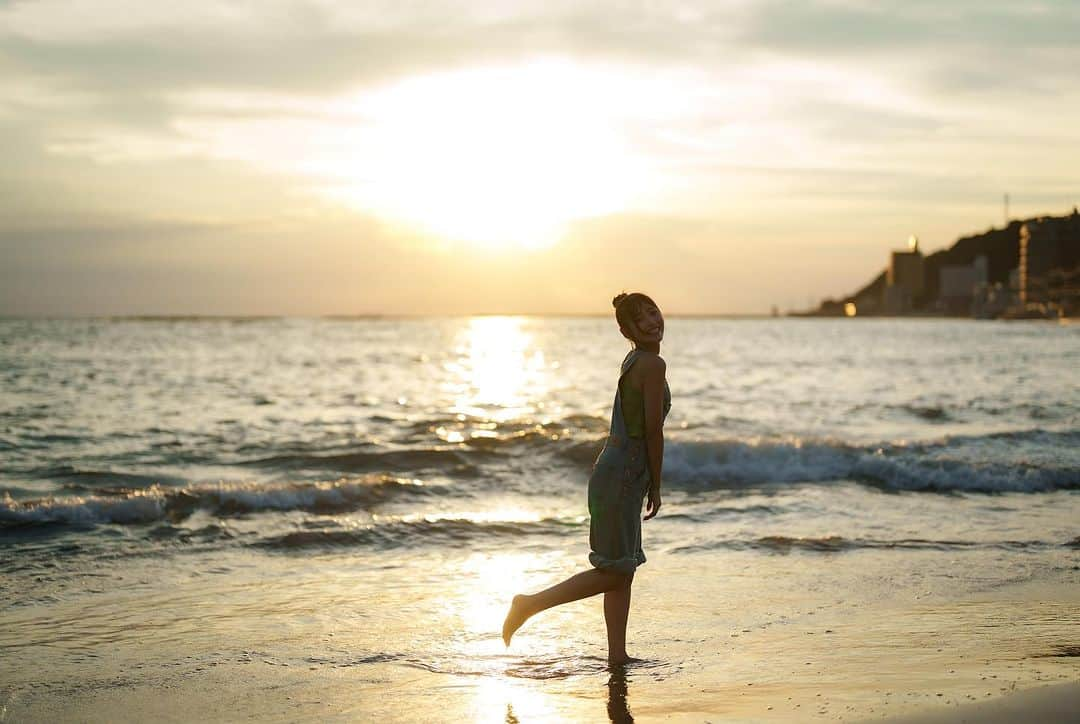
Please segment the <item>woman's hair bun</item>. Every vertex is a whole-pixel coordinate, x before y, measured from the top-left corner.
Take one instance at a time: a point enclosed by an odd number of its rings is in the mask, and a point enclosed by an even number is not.
[[[612,301],[613,307],[617,308],[621,302],[627,298],[628,294],[624,292],[615,296]]]

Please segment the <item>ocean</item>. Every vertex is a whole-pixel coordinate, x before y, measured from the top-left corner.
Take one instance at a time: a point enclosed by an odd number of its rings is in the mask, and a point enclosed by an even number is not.
[[[1080,326],[934,319],[668,319],[663,349],[674,404],[665,426],[664,509],[643,527],[648,562],[638,574],[628,636],[628,651],[644,660],[616,681],[606,669],[603,623],[597,599],[554,609],[529,621],[506,651],[497,635],[512,594],[537,590],[589,565],[585,482],[607,430],[619,364],[629,347],[610,318],[483,317],[432,318],[180,318],[0,320],[0,719],[46,701],[94,699],[139,687],[176,687],[230,670],[234,703],[266,695],[268,676],[288,676],[280,718],[516,720],[705,717],[738,703],[748,720],[873,717],[932,697],[911,670],[954,678],[948,696],[983,696],[991,676],[1017,682],[1077,678],[1076,609],[1067,600],[1002,597],[1024,585],[1065,592],[1080,582]],[[315,680],[319,704],[304,698]]]

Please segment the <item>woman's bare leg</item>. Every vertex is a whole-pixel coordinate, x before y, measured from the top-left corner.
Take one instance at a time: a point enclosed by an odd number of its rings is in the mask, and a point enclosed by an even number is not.
[[[564,581],[533,595],[515,595],[503,625],[503,641],[508,646],[514,633],[530,617],[548,608],[620,588],[628,577],[620,574],[594,568],[574,575]],[[629,598],[627,593],[627,606]]]
[[[626,631],[630,606],[633,574],[622,577],[621,586],[604,593],[604,614],[607,631],[609,664],[619,664],[626,663],[629,659],[626,649]]]

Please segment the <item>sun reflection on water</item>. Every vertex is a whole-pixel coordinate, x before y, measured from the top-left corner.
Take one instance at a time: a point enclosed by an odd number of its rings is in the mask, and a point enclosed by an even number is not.
[[[461,569],[465,589],[459,601],[459,615],[465,633],[470,634],[470,654],[481,655],[504,654],[505,649],[498,632],[513,593],[527,589],[531,579],[526,570],[536,566],[537,553],[475,553],[463,562]]]
[[[447,385],[455,400],[451,412],[484,421],[502,423],[518,420],[536,411],[536,401],[546,398],[549,386],[548,367],[543,351],[536,347],[533,333],[525,328],[526,320],[520,317],[478,317],[469,320],[468,325],[462,329],[455,347],[456,359],[444,367],[454,377]],[[496,435],[495,425],[474,425],[469,434],[472,438]],[[463,433],[447,430],[444,438],[452,442],[465,440]]]
[[[448,639],[448,659],[456,662],[451,668],[469,674],[469,684],[475,691],[471,714],[474,721],[554,721],[565,719],[567,702],[535,683],[539,680],[562,679],[581,668],[582,662],[561,650],[560,621],[574,611],[547,617],[547,626],[519,633],[510,652],[501,641],[501,624],[514,593],[535,590],[550,582],[553,569],[560,569],[565,552],[517,551],[511,552],[478,552],[468,556],[455,571],[460,581],[450,599],[448,612],[456,633]],[[540,429],[537,414],[542,414],[553,383],[549,370],[558,367],[547,360],[528,319],[517,317],[475,317],[462,325],[454,342],[452,358],[443,365],[448,378],[442,386],[452,402],[446,411],[456,419],[438,426],[434,431],[443,442],[481,444],[488,440],[535,434]],[[444,511],[422,515],[425,521],[453,519],[485,524],[535,523],[543,518],[537,511],[497,504],[490,509]]]
[[[502,678],[485,678],[476,685],[474,704],[474,722],[505,722],[509,724],[520,722],[547,721],[559,721],[561,718],[550,697],[532,687],[529,683]]]
[[[555,721],[561,718],[556,701],[530,679],[510,675],[510,669],[522,664],[520,652],[508,652],[500,637],[500,628],[512,595],[517,592],[535,588],[537,572],[547,568],[550,554],[516,553],[477,553],[468,557],[461,565],[462,587],[454,606],[462,631],[460,656],[472,661],[474,670],[487,670],[490,675],[480,677],[475,682],[475,697],[473,703],[473,720],[506,722],[527,721]],[[531,656],[544,653],[542,642],[533,640],[530,649]],[[514,518],[514,511],[505,510],[505,517]]]

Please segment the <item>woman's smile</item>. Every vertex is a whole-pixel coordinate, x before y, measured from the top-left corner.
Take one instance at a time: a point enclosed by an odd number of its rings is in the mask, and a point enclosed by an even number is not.
[[[645,341],[659,341],[662,339],[664,330],[664,320],[661,312],[655,307],[648,305],[642,308],[634,322],[643,336]]]

